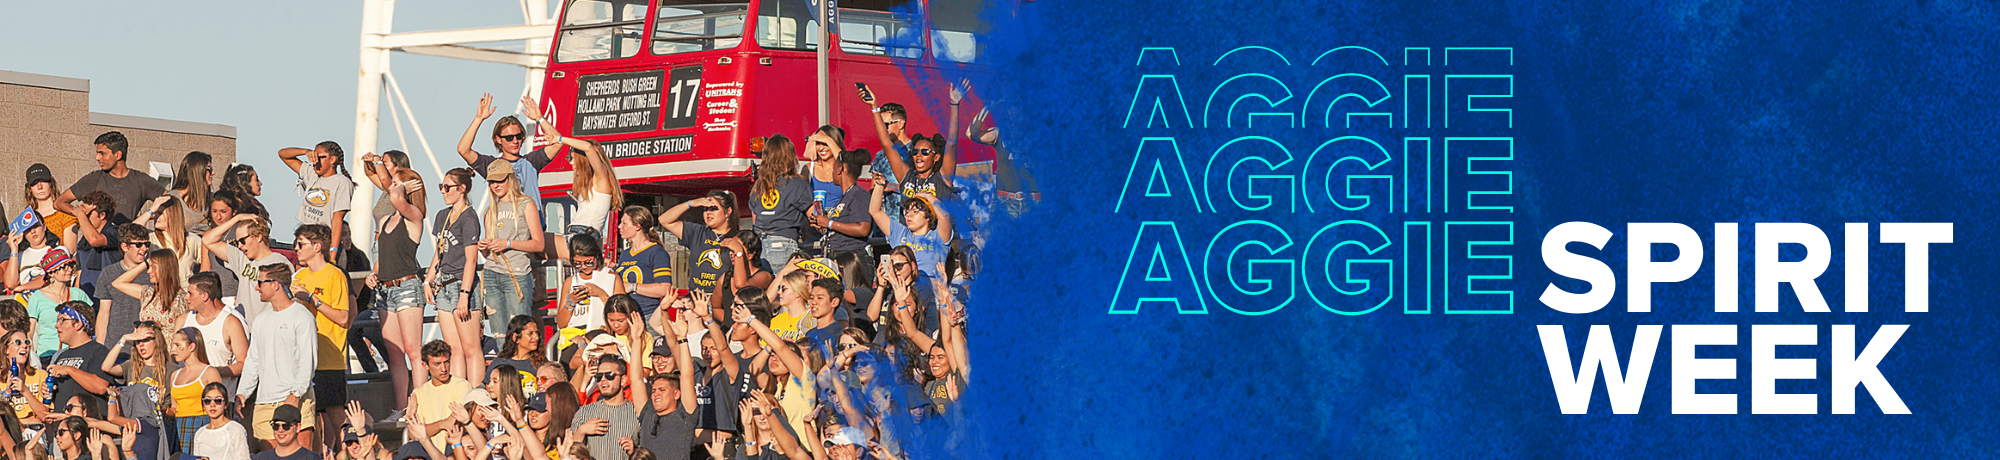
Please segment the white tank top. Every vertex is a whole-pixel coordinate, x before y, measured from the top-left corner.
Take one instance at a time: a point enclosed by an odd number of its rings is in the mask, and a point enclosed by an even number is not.
[[[602,307],[603,303],[591,298],[587,298],[583,301],[578,303],[566,327],[577,328],[587,331],[604,326]],[[573,289],[586,283],[597,287],[608,293],[613,293],[614,283],[616,276],[607,270],[601,269],[596,272],[585,274],[579,274],[565,283],[565,289]]]
[[[201,333],[206,353],[206,359],[210,366],[224,368],[234,364],[236,359],[227,343],[226,318],[235,316],[234,310],[225,308],[217,314],[213,320],[206,324],[197,323],[197,314],[191,311],[185,316],[181,327],[193,327]],[[229,388],[234,388],[237,380],[234,376],[225,376],[221,381]]]
[[[606,233],[611,203],[611,198],[610,194],[592,192],[589,199],[579,200],[571,225],[578,225],[585,226],[598,230],[600,241]]]

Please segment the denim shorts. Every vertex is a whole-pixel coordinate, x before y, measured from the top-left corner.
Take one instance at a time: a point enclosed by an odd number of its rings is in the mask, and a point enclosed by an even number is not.
[[[423,282],[421,277],[414,277],[395,284],[384,284],[379,287],[374,298],[374,306],[386,312],[396,312],[410,308],[421,308],[424,302],[422,290]]]
[[[774,235],[764,235],[761,239],[762,248],[760,256],[772,270],[776,270],[785,265],[793,254],[800,250],[797,239]]]
[[[455,280],[442,285],[434,295],[436,302],[436,310],[443,312],[455,312],[464,284],[463,280]],[[468,309],[475,312],[481,309],[476,301],[468,302]],[[475,296],[472,300],[476,300]]]

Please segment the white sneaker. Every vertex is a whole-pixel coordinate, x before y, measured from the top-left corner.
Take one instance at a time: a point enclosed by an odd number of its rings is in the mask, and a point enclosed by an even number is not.
[[[400,424],[404,415],[404,411],[400,409],[392,411],[383,419],[377,423],[394,424]]]

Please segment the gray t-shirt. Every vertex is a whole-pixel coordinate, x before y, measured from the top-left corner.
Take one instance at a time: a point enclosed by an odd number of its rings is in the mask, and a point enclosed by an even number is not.
[[[136,170],[129,170],[125,178],[115,178],[102,169],[87,174],[74,183],[69,189],[75,197],[80,198],[92,191],[104,191],[113,198],[116,211],[110,221],[115,222],[131,222],[135,220],[143,203],[158,197],[165,192],[164,187],[155,179]]]
[[[525,200],[510,200],[506,202],[496,202],[489,204],[488,212],[494,215],[480,219],[483,228],[484,238],[508,240],[528,240],[531,236],[528,219],[539,219],[532,202]],[[486,269],[497,272],[504,272],[516,276],[526,275],[531,271],[532,267],[527,251],[507,250],[500,253],[506,262],[489,260]]]
[[[762,234],[798,239],[807,212],[813,202],[812,191],[809,183],[805,178],[791,177],[780,180],[769,189],[760,195],[751,197],[750,205],[756,216],[752,229]]]
[[[349,178],[339,175],[322,177],[311,171],[310,167],[302,167],[298,189],[301,197],[301,206],[296,216],[300,225],[314,224],[331,225],[335,213],[351,210],[350,202],[354,185]]]
[[[664,415],[659,414],[649,399],[640,417],[640,438],[634,440],[638,447],[644,447],[652,451],[658,460],[688,460],[691,452],[696,421],[695,415],[684,406]]]
[[[134,330],[133,323],[139,320],[141,301],[112,287],[112,282],[128,271],[121,260],[106,265],[95,284],[99,287],[95,295],[100,309],[108,308],[108,323],[100,336],[112,340],[123,337]],[[151,285],[149,275],[144,273],[146,266],[142,263],[136,268],[142,272],[134,281],[142,285]]]
[[[452,210],[448,208],[440,210],[432,224],[437,226],[435,245],[440,251],[434,264],[441,279],[455,279],[461,277],[466,262],[464,252],[465,248],[477,242],[481,235],[481,220],[478,211],[469,207],[455,221],[450,218]]]
[[[593,458],[615,459],[625,457],[623,449],[617,440],[622,437],[637,439],[639,421],[634,411],[633,402],[629,401],[622,405],[611,406],[599,401],[580,408],[572,419],[576,425],[594,418],[601,418],[608,421],[608,429],[604,434],[596,436],[586,436],[585,441]]]
[[[262,258],[251,260],[239,249],[233,246],[227,247],[227,267],[238,274],[239,280],[235,295],[237,303],[243,306],[246,324],[254,324],[260,314],[273,310],[271,303],[261,300],[256,290],[256,278],[259,274],[258,267],[275,263],[285,263],[289,266],[289,261],[282,255],[274,252]]]

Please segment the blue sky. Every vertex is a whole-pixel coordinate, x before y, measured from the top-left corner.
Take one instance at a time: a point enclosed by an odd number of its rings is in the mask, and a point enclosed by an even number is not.
[[[333,140],[352,148],[359,54],[360,2],[228,1],[190,2],[95,1],[87,2],[14,2],[0,19],[0,69],[91,80],[91,111],[237,126],[239,161],[256,166],[266,182],[265,204],[272,209],[275,232],[285,236],[295,226],[296,202],[283,199],[295,178],[276,157],[277,149]],[[503,115],[511,112],[523,84],[522,69],[513,66],[395,53],[391,68],[444,169],[464,165],[451,150],[470,120],[481,92],[493,92]],[[399,2],[392,31],[400,32],[521,24],[523,11],[514,0],[425,0]],[[400,149],[385,96],[379,149]],[[415,169],[436,180],[412,132],[407,132]],[[490,152],[490,142],[476,143]]]

